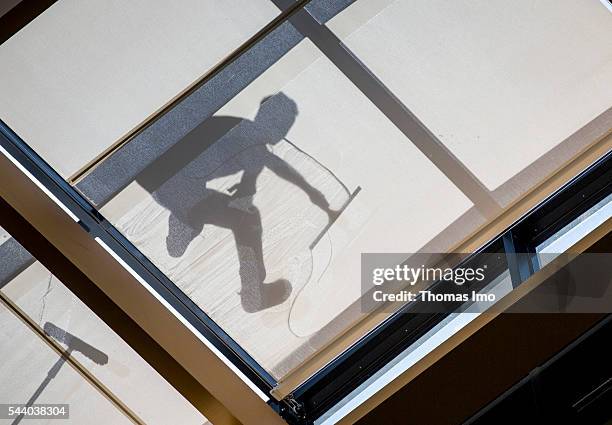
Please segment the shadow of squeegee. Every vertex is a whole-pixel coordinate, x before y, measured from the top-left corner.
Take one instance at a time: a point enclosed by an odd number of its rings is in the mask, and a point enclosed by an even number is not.
[[[99,365],[104,365],[108,363],[108,356],[104,353],[77,337],[49,322],[46,322],[43,328],[45,333],[55,339],[59,342],[67,346],[67,351],[71,353],[74,352],[79,352],[89,359]]]
[[[66,350],[51,368],[48,372],[45,378],[27,402],[25,406],[30,406],[34,404],[37,399],[46,387],[57,375],[63,365],[73,352],[79,352],[98,365],[104,365],[108,363],[108,357],[109,356],[77,337],[49,322],[46,322],[43,327],[44,333],[66,346]],[[17,425],[23,420],[24,416],[23,414],[13,420],[12,425]]]

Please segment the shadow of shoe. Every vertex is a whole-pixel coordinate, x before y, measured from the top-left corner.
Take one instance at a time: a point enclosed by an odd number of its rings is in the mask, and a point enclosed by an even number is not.
[[[254,313],[281,304],[287,300],[291,294],[292,290],[292,285],[287,279],[279,279],[269,283],[263,283],[260,287],[259,293],[249,297],[247,292],[241,291],[241,301],[244,311],[248,313]]]

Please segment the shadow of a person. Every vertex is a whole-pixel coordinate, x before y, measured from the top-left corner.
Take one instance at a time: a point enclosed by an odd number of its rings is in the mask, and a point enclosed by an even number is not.
[[[183,255],[193,240],[202,233],[204,225],[209,224],[231,230],[235,240],[239,262],[239,273],[241,281],[241,302],[245,312],[256,312],[284,302],[291,294],[292,286],[285,278],[266,283],[266,270],[263,257],[262,234],[262,221],[259,209],[253,204],[253,198],[257,191],[257,179],[265,168],[304,191],[312,202],[328,214],[329,220],[333,221],[338,212],[331,209],[326,197],[289,164],[268,149],[283,140],[294,123],[299,111],[294,101],[282,93],[262,99],[254,121],[233,117],[212,117],[206,121],[206,127],[200,137],[205,137],[205,143],[200,139],[198,149],[164,155],[167,159],[162,168],[175,170],[172,176],[162,184],[151,185],[151,178],[137,179],[142,186],[149,189],[156,201],[170,211],[169,226],[166,244],[169,255],[176,258]],[[220,146],[217,153],[212,144],[221,137],[230,137],[230,143],[244,151],[249,148],[248,155],[243,155],[242,161],[234,161]],[[242,172],[240,182],[227,189],[227,193],[208,187],[211,180],[232,175]],[[209,148],[201,157],[207,157],[200,161],[199,151],[203,152],[205,148]],[[159,180],[160,176],[151,176],[153,180]],[[186,166],[186,160],[194,160]]]

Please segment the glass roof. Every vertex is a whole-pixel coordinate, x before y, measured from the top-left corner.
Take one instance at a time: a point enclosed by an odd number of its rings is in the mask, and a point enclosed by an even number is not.
[[[279,380],[363,317],[360,307],[360,255],[366,252],[449,252],[572,159],[608,134],[612,125],[612,16],[600,2],[516,1],[511,8],[499,2],[359,1],[315,1],[280,24],[222,68],[110,156],[105,156],[75,185],[124,236],[273,377]],[[43,78],[35,72],[47,60],[45,43],[28,37],[32,25],[58,26],[71,11],[56,5],[0,49],[0,60],[23,70],[0,84],[0,90],[19,100],[0,111],[2,118],[65,178],[70,177],[204,73],[279,13],[274,2],[260,0],[208,9],[210,1],[165,15],[157,4],[150,12],[173,32],[150,31],[162,41],[132,33],[147,48],[139,53],[120,48],[119,68],[97,85],[77,66],[78,84],[47,84],[68,78],[49,69]],[[94,63],[104,49],[85,49]],[[39,85],[54,92],[39,99]],[[109,54],[120,45],[120,36],[109,44]],[[10,90],[13,86],[28,87],[22,95]],[[152,61],[146,52],[167,55]],[[64,52],[67,58],[75,54],[74,45]],[[57,29],[58,44],[67,35]],[[83,26],[83,34],[100,34]],[[41,51],[41,60],[27,59]],[[70,91],[80,83],[86,90]],[[118,5],[111,12],[124,13]]]
[[[196,303],[272,373],[279,377],[318,347],[308,343],[315,334],[319,342],[334,336],[324,329],[335,317],[360,299],[359,264],[361,252],[417,251],[471,207],[472,203],[308,41],[303,41],[225,106],[161,156],[100,210],[111,222]],[[410,233],[410,240],[396,236]],[[431,200],[432,190],[441,196]],[[420,204],[430,208],[414,208]]]

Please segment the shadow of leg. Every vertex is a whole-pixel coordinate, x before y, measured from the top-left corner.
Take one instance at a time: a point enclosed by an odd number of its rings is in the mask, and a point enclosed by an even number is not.
[[[202,221],[196,220],[180,219],[175,213],[171,213],[169,220],[169,227],[168,234],[166,238],[166,244],[167,250],[170,256],[176,258],[181,257],[185,252],[189,245],[201,232],[203,228]]]
[[[279,279],[269,283],[265,283],[266,274],[262,246],[262,225],[259,211],[254,205],[250,205],[247,211],[239,211],[241,217],[236,226],[232,228],[236,242],[240,266],[240,274],[242,287],[240,292],[242,305],[245,311],[250,313],[259,311],[282,303],[290,296],[292,288],[290,282],[285,279]]]
[[[290,282],[284,279],[280,279],[269,283],[265,283],[266,273],[263,256],[262,239],[262,226],[260,212],[252,203],[243,208],[236,208],[229,205],[235,198],[217,191],[211,190],[206,198],[201,201],[190,211],[182,216],[173,212],[169,219],[169,233],[166,239],[168,254],[175,258],[182,256],[193,239],[199,235],[206,224],[228,229],[232,231],[235,240],[239,262],[239,273],[241,281],[241,302],[245,311],[250,313],[259,311],[279,304],[287,300],[291,293],[292,288]]]

